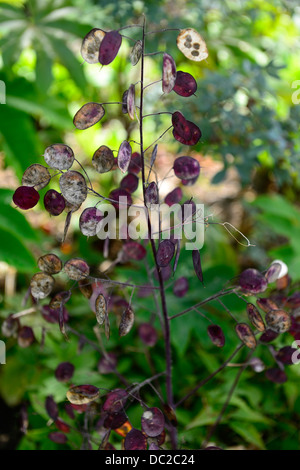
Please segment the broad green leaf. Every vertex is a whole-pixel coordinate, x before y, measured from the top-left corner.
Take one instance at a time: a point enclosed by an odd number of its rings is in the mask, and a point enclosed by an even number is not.
[[[36,267],[36,261],[33,255],[11,231],[1,228],[0,235],[1,239],[0,248],[0,259],[6,262],[10,265],[15,267],[18,271],[23,272],[32,272]]]
[[[37,233],[31,226],[23,214],[9,205],[1,205],[0,216],[0,230],[4,229],[13,234],[18,238],[22,237],[22,239],[27,240],[35,241],[39,240]],[[1,189],[0,194],[1,196]]]
[[[242,421],[238,422],[233,420],[230,424],[231,429],[242,437],[247,442],[254,445],[260,449],[265,450],[265,446],[264,442],[263,442],[260,434],[256,427],[249,423],[248,422],[246,426]]]

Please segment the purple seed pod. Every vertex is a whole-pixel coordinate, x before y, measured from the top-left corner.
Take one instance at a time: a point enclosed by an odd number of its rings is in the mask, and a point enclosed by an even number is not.
[[[82,204],[85,200],[87,196],[87,187],[85,179],[79,172],[75,171],[68,171],[62,174],[59,180],[59,184],[61,192],[64,197],[67,201],[73,205],[77,205]]]
[[[50,274],[56,274],[60,272],[62,268],[62,263],[60,259],[57,255],[51,253],[41,256],[38,260],[38,265],[39,269],[45,273]]]
[[[128,169],[129,172],[132,173],[138,174],[141,170],[141,157],[140,153],[136,152],[135,151],[132,155],[130,163]]]
[[[256,301],[257,306],[262,309],[265,313],[269,312],[270,310],[274,310],[278,309],[278,307],[276,303],[272,300],[268,298],[258,298]]]
[[[130,194],[134,192],[135,192],[138,187],[139,181],[138,177],[133,173],[129,173],[121,180],[120,184],[120,188],[124,189],[130,193]]]
[[[128,421],[128,417],[124,411],[121,411],[117,413],[109,413],[106,417],[104,421],[104,427],[107,429],[117,429],[121,427],[122,425]]]
[[[238,323],[235,328],[237,334],[239,338],[247,347],[251,349],[255,349],[257,344],[256,341],[255,337],[252,331],[249,326],[245,323]]]
[[[71,419],[75,419],[75,414],[71,403],[66,403],[64,407],[65,410],[67,414]]]
[[[138,40],[133,47],[130,54],[130,61],[132,65],[133,66],[137,65],[141,57],[143,48],[143,44],[141,40]]]
[[[157,333],[155,329],[151,324],[147,323],[144,323],[139,326],[138,333],[141,340],[144,344],[150,347],[154,346],[156,344],[158,337],[157,338]]]
[[[79,258],[73,258],[65,263],[64,268],[64,270],[68,277],[72,280],[78,281],[84,279],[89,276],[90,269],[89,268],[88,264],[83,260]]]
[[[266,291],[268,285],[266,280],[265,278],[258,270],[254,269],[246,269],[246,270],[242,272],[239,278],[239,283],[242,288],[243,289],[251,293],[255,294]]]
[[[68,146],[64,144],[54,144],[48,147],[47,147],[44,153],[44,157],[45,161],[51,168],[61,170],[68,170],[72,165],[74,161],[74,154],[72,149]]]
[[[108,147],[104,145],[102,145],[95,151],[92,158],[92,162],[93,166],[97,172],[101,174],[104,173],[108,172],[113,169],[114,163],[114,156],[112,150]]]
[[[58,429],[62,432],[65,433],[69,433],[70,431],[70,426],[64,421],[60,418],[58,418],[55,420],[55,424]]]
[[[67,303],[71,297],[71,291],[64,291],[57,293],[51,300],[48,306],[52,309],[57,310],[59,309]]]
[[[287,298],[286,303],[287,306],[292,309],[298,309],[300,306],[300,292],[295,292]]]
[[[102,293],[100,293],[97,297],[95,303],[95,312],[97,321],[101,326],[105,321],[105,317],[107,310],[107,303],[106,299]]]
[[[197,85],[196,81],[192,75],[186,72],[181,71],[177,71],[176,79],[175,84],[173,88],[173,91],[177,93],[179,95],[184,97],[188,97],[196,93],[197,89]]]
[[[119,327],[119,334],[121,337],[127,335],[133,327],[135,318],[134,313],[131,307],[129,305],[124,311],[122,315]]]
[[[176,188],[166,195],[164,202],[169,206],[179,203],[182,198],[182,192],[181,188],[178,187]]]
[[[42,311],[41,312],[44,319],[49,323],[58,323],[59,319],[59,313],[60,315],[59,309],[54,309],[47,305],[46,305],[42,307]],[[63,307],[63,318],[64,322],[68,322],[69,317],[68,313],[65,307]]]
[[[159,408],[150,408],[145,411],[144,412],[141,418],[141,426],[142,430],[147,436],[151,437],[155,437],[159,435],[163,432],[165,425],[165,419],[163,414]]]
[[[176,65],[174,59],[169,54],[165,53],[164,52],[163,58],[162,79],[162,91],[167,94],[171,92],[175,84],[176,80]]]
[[[172,268],[170,264],[169,265],[165,267],[161,267],[160,269],[160,273],[164,281],[165,281],[169,280],[172,275]],[[159,279],[158,274],[156,268],[154,271],[154,276],[157,281]]]
[[[51,176],[47,168],[40,164],[34,164],[30,166],[25,170],[25,171],[22,178],[22,186],[27,186],[34,187],[37,191],[42,189],[46,186],[47,186],[51,178]]]
[[[1,328],[2,335],[8,338],[9,337],[15,337],[17,334],[21,326],[18,318],[14,318],[12,313],[3,321]]]
[[[119,148],[118,155],[117,160],[118,158],[118,166],[123,173],[125,173],[128,169],[130,162],[132,154],[132,149],[129,143],[125,139],[121,144]]]
[[[164,412],[165,415],[170,422],[174,427],[177,427],[177,423],[178,425],[176,414],[174,408],[173,408],[169,405],[168,404],[164,404],[163,408]]]
[[[158,190],[157,184],[155,182],[151,182],[148,186],[145,191],[145,201],[147,205],[148,206],[152,204],[157,204],[159,203]]]
[[[13,201],[16,206],[23,210],[27,210],[33,208],[38,202],[40,198],[40,197],[39,193],[35,190],[35,188],[28,186],[21,186],[16,189],[16,190],[13,196]]]
[[[122,96],[122,112],[123,114],[127,114],[128,112],[127,104],[128,90],[125,90]]]
[[[188,280],[186,277],[181,277],[177,279],[174,284],[173,291],[174,295],[178,297],[183,297],[185,296],[187,292],[189,287]]]
[[[271,264],[271,265],[268,269],[265,275],[266,281],[267,279],[268,284],[276,281],[279,277],[282,267],[280,263],[275,262]]]
[[[103,213],[95,207],[89,207],[84,210],[81,215],[79,220],[79,224],[80,230],[82,234],[88,237],[91,236],[95,236],[97,233],[97,229],[98,225],[103,218]]]
[[[56,216],[60,215],[63,211],[65,208],[66,203],[64,198],[61,194],[56,191],[52,189],[48,190],[44,197],[44,204],[45,208],[51,215]]]
[[[185,145],[194,145],[198,142],[202,135],[200,129],[193,123],[185,119],[183,115],[178,110],[172,114],[173,136],[180,142]]]
[[[65,434],[58,432],[51,432],[50,434],[49,432],[48,438],[53,442],[57,444],[66,444],[68,439],[67,440],[67,436]]]
[[[134,120],[135,118],[135,85],[133,84],[131,84],[128,90],[127,99],[127,111],[130,118],[130,119]]]
[[[276,339],[278,337],[278,333],[270,329],[266,329],[266,330],[260,337],[260,342],[265,343],[269,343]]]
[[[146,450],[147,448],[147,439],[145,435],[140,431],[134,428],[126,435],[124,445],[125,450]]]
[[[117,413],[123,409],[126,403],[127,397],[128,399],[128,394],[126,390],[120,389],[116,389],[108,393],[108,394],[104,403],[102,407],[103,411],[105,411],[111,413]]]
[[[196,177],[191,179],[185,180],[187,179],[182,179],[181,182],[182,185],[187,186],[192,186],[197,182],[199,175]]]
[[[205,42],[199,33],[195,30],[191,28],[181,30],[177,38],[177,46],[180,51],[190,60],[198,62],[205,60],[208,56],[208,51]]]
[[[199,162],[195,159],[191,157],[187,156],[183,156],[176,159],[173,167],[175,175],[180,179],[188,180],[191,179],[198,178],[198,177],[200,173],[200,166]]]
[[[109,199],[110,199],[113,206],[117,209],[121,208],[125,208],[127,207],[123,204],[126,203],[129,207],[132,203],[132,198],[130,194],[126,190],[121,188],[117,188],[117,189],[111,191],[109,195]],[[120,198],[124,199],[124,201],[120,201]]]
[[[51,275],[43,273],[36,273],[32,278],[30,282],[30,288],[32,296],[36,298],[37,299],[43,299],[45,298],[51,293],[54,286],[54,279]]]
[[[286,332],[290,329],[291,325],[291,318],[289,314],[283,310],[272,310],[267,313],[266,312],[265,320],[269,328],[279,334]]]
[[[99,397],[100,393],[100,389],[92,385],[78,385],[80,386],[76,386],[72,387],[68,390],[66,395],[68,400],[73,404],[78,405],[84,405],[89,403],[95,400]]]
[[[55,375],[56,379],[60,382],[68,382],[72,377],[74,373],[75,367],[74,369],[74,365],[69,362],[61,362],[57,367],[55,371]]]
[[[101,43],[105,35],[105,32],[98,28],[94,28],[84,37],[81,48],[81,55],[85,61],[91,64],[95,64],[99,62],[99,51]]]
[[[169,240],[167,239],[160,242],[157,251],[156,256],[156,260],[159,267],[165,267],[169,265],[174,255],[175,252],[175,248],[174,244]]]
[[[265,365],[261,359],[257,357],[252,357],[251,359],[250,357],[249,364],[251,368],[252,368],[254,372],[259,373],[260,373],[265,370]]]
[[[251,303],[247,303],[247,311],[248,317],[253,326],[259,331],[264,332],[266,329],[263,319],[257,308],[252,304]]]
[[[152,442],[149,446],[149,450],[153,451],[154,450],[160,450],[160,447],[156,444]]]
[[[93,293],[93,288],[91,284],[87,281],[85,280],[79,280],[78,283],[79,288],[82,294],[88,299],[90,299]]]
[[[208,326],[207,331],[210,338],[214,345],[215,344],[217,347],[222,348],[225,344],[225,338],[222,328],[217,325],[212,324]]]
[[[32,345],[35,340],[34,332],[33,332],[32,328],[27,326],[22,326],[18,332],[18,338],[17,336],[18,345],[23,348],[26,348]]]
[[[94,102],[89,102],[82,106],[76,113],[73,119],[73,123],[76,128],[80,130],[84,130],[94,125],[102,119],[105,114],[105,110],[101,104]]]
[[[52,396],[47,396],[49,397],[46,397],[45,407],[48,414],[50,418],[54,421],[58,418],[58,407]]]
[[[107,374],[114,373],[117,365],[117,359],[115,354],[113,353],[108,353],[105,355],[99,360],[98,365],[98,369],[99,373],[103,374]]]
[[[122,41],[122,37],[118,31],[111,31],[106,33],[101,43],[99,51],[99,62],[103,65],[107,65],[111,63],[115,58],[120,48]]]
[[[286,373],[282,370],[278,368],[269,368],[271,369],[267,369],[265,373],[267,379],[274,383],[276,383],[281,384],[286,382],[287,381],[287,377]]]
[[[135,241],[127,241],[123,246],[123,252],[127,258],[139,261],[145,258],[147,252],[146,251],[145,247],[139,243]]]
[[[197,250],[193,250],[192,253],[193,264],[195,272],[198,278],[201,282],[203,285],[203,274],[202,270],[200,252]]]
[[[293,359],[293,355],[299,350],[290,346],[284,346],[277,352],[276,357],[277,361],[278,361],[286,365],[290,365],[294,364]]]

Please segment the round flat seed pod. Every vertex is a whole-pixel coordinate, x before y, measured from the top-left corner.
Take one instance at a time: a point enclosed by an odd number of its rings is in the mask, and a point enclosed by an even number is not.
[[[169,240],[167,239],[165,240],[164,240],[159,244],[156,256],[157,263],[159,267],[165,267],[169,265],[174,255],[175,251],[175,247],[173,243]]]
[[[120,188],[118,188],[110,192],[109,197],[113,206],[117,209],[122,208],[127,208],[125,207],[132,204],[132,199],[130,193],[129,194],[127,190]]]
[[[51,176],[47,168],[42,165],[38,164],[34,164],[30,166],[25,170],[25,171],[22,178],[22,185],[25,186],[34,187],[37,191],[43,189],[49,182],[51,178]]]
[[[271,329],[267,329],[260,337],[260,342],[265,343],[269,343],[276,339],[278,337],[278,333],[277,333]]]
[[[130,54],[130,61],[133,66],[137,65],[141,57],[142,53],[142,41],[140,40],[138,40],[133,47]]]
[[[103,65],[107,65],[111,63],[115,58],[120,48],[122,41],[122,37],[118,31],[111,31],[106,33],[101,43],[99,51],[99,62]]]
[[[277,352],[276,357],[277,360],[286,365],[290,365],[294,364],[293,359],[293,355],[299,350],[290,346],[284,346]]]
[[[101,145],[95,152],[92,159],[92,163],[97,172],[101,173],[105,173],[109,171],[113,168],[114,164],[114,156],[112,150],[108,147],[104,145]]]
[[[91,208],[86,208],[82,213],[79,220],[79,224],[80,230],[82,234],[88,237],[91,236],[95,236],[97,233],[97,229],[98,225],[103,218],[103,213],[95,207],[89,207]]]
[[[198,32],[191,28],[186,28],[188,29],[181,30],[177,38],[177,46],[180,51],[189,59],[195,61],[200,61],[205,60],[208,56],[208,52],[207,47],[205,42],[201,36]]]
[[[135,241],[127,241],[123,246],[123,251],[127,258],[139,261],[145,258],[146,254],[146,250],[144,246],[139,243]]]
[[[66,444],[68,440],[67,436],[64,434],[60,432],[52,432],[48,434],[48,438],[53,442],[57,444]]]
[[[176,65],[174,60],[173,57],[166,53],[164,53],[163,58],[162,82],[162,91],[167,94],[171,92],[175,84],[176,80]]]
[[[133,173],[129,173],[121,180],[120,185],[120,187],[124,189],[130,193],[130,194],[134,192],[135,192],[138,187],[139,181],[138,177]]]
[[[49,307],[54,310],[58,310],[64,305],[68,302],[71,297],[71,291],[63,291],[58,293],[50,300]]]
[[[177,93],[179,95],[184,97],[188,97],[196,93],[197,89],[197,85],[196,81],[192,75],[186,72],[181,71],[177,71],[176,79],[175,84],[173,88],[173,91]]]
[[[50,253],[40,257],[38,261],[38,265],[39,269],[45,273],[50,274],[56,274],[60,272],[62,268],[62,263],[60,259],[57,255],[53,254]]]
[[[254,269],[246,269],[246,270],[242,272],[239,279],[239,283],[242,288],[243,289],[249,292],[254,294],[258,293],[263,292],[267,289],[268,284],[266,279],[258,270]]]
[[[121,337],[126,335],[129,333],[133,326],[135,317],[132,309],[129,305],[124,311],[122,315],[121,320],[119,327],[119,334]]]
[[[283,310],[272,310],[268,312],[267,311],[265,318],[268,327],[275,332],[279,334],[283,333],[289,330],[291,326],[291,318],[289,314]]]
[[[77,258],[73,258],[65,263],[64,268],[64,270],[68,277],[73,280],[78,281],[84,279],[89,276],[89,274],[90,270],[88,265],[83,259]]]
[[[279,278],[282,268],[281,264],[277,262],[273,262],[267,271],[265,275],[265,277],[268,283],[270,283],[274,282]]]
[[[255,301],[259,308],[260,308],[266,313],[271,310],[277,310],[278,308],[277,304],[271,299],[267,298],[259,298]]]
[[[157,184],[155,182],[151,182],[148,186],[145,191],[145,201],[147,205],[147,206],[153,204],[157,204],[159,203],[158,190]]]
[[[278,368],[269,368],[271,369],[267,369],[265,373],[267,379],[274,383],[276,383],[280,384],[285,383],[288,379],[286,373],[282,370]]]
[[[173,289],[174,294],[176,297],[180,297],[180,298],[185,296],[187,292],[189,287],[188,280],[186,277],[180,277],[175,281]]]
[[[31,327],[27,326],[24,326],[19,330],[17,340],[19,346],[23,348],[26,348],[31,346],[35,340],[34,332],[33,331]]]
[[[117,429],[121,427],[122,425],[128,421],[128,417],[124,411],[119,411],[121,412],[110,414],[108,414],[104,421],[104,427],[108,429]]]
[[[99,294],[96,299],[95,304],[95,311],[97,322],[101,325],[103,324],[105,320],[105,316],[107,312],[107,303],[106,299],[103,294]]]
[[[257,308],[252,304],[250,303],[247,304],[247,309],[248,317],[254,327],[259,331],[264,332],[266,329],[263,319]]]
[[[119,148],[118,155],[117,160],[118,158],[118,166],[123,173],[125,173],[128,169],[130,162],[132,154],[132,149],[129,143],[125,139],[121,144]]]
[[[48,396],[47,398],[46,396],[45,407],[47,412],[50,418],[54,421],[58,418],[58,414],[59,412],[58,407],[52,396]]]
[[[187,156],[183,156],[176,159],[173,167],[175,175],[180,179],[188,180],[191,179],[198,178],[198,177],[200,173],[200,166],[199,162],[195,159],[191,157]]]
[[[141,424],[142,430],[147,436],[151,437],[155,437],[159,435],[163,432],[165,425],[165,419],[163,414],[159,408],[153,407],[155,408],[150,408],[143,413],[141,420]]]
[[[55,371],[55,375],[56,379],[60,382],[68,382],[73,376],[75,369],[74,365],[72,363],[65,361],[67,362],[63,362],[58,365]]]
[[[81,107],[77,112],[74,117],[73,122],[76,128],[80,130],[86,129],[94,125],[102,119],[105,114],[105,110],[101,104],[93,102],[89,102]]]
[[[79,172],[75,171],[69,171],[63,174],[62,174],[59,180],[59,184],[62,194],[67,201],[73,205],[77,206],[83,203],[87,196],[87,187],[85,179]]]
[[[237,334],[240,339],[247,347],[251,349],[255,349],[257,344],[256,341],[255,337],[252,331],[249,326],[245,323],[238,323],[235,328]]]
[[[42,273],[36,273],[32,278],[30,284],[31,294],[37,299],[43,299],[45,298],[51,293],[54,286],[54,280],[52,276],[48,274]]]
[[[47,147],[44,153],[44,157],[45,161],[51,168],[61,170],[68,170],[72,165],[74,161],[74,154],[72,149],[68,146],[64,144],[54,144],[48,147]]]
[[[99,62],[99,51],[101,43],[105,35],[105,32],[98,28],[94,28],[84,37],[81,48],[81,54],[84,60],[90,64],[94,64]]]
[[[134,120],[135,118],[135,85],[131,84],[128,90],[127,99],[127,111],[130,118],[130,119]]]
[[[147,448],[147,439],[145,435],[140,431],[136,429],[133,429],[126,435],[124,445],[125,450],[146,450]]]
[[[134,152],[132,155],[128,169],[129,172],[137,174],[141,171],[141,156],[138,152]]]
[[[105,411],[111,413],[117,413],[123,409],[125,405],[128,395],[129,394],[125,391],[127,390],[120,389],[116,389],[108,393],[108,394],[102,408],[104,412]]]
[[[209,325],[207,329],[208,334],[211,340],[217,347],[222,348],[225,344],[225,338],[222,328],[217,325],[212,325]]]
[[[85,280],[79,280],[78,283],[79,288],[81,292],[86,298],[90,299],[93,293],[93,289],[92,285]]]
[[[100,394],[100,392],[98,388],[92,385],[81,385],[79,386],[75,386],[71,388],[68,390],[66,395],[68,400],[73,404],[77,405],[81,405],[90,403],[98,398]]]
[[[21,186],[16,189],[16,190],[13,196],[13,201],[15,205],[21,209],[26,210],[33,208],[38,202],[40,197],[38,192],[37,192],[35,188],[28,186]]]
[[[52,190],[48,190],[44,197],[44,204],[45,208],[51,215],[56,216],[60,215],[63,211],[65,209],[66,203],[66,202],[63,196],[55,190],[51,189]]]
[[[151,324],[147,323],[144,323],[139,326],[138,333],[140,338],[143,342],[146,345],[151,347],[155,345],[157,341],[158,337],[157,333],[155,329]]]
[[[194,145],[198,142],[201,137],[202,133],[198,126],[190,121],[186,120],[182,114],[178,110],[172,114],[173,135],[176,140],[185,145]]]
[[[177,187],[168,194],[167,195],[165,198],[164,202],[169,206],[171,206],[180,202],[182,198],[183,194],[181,188]]]
[[[98,371],[102,374],[109,374],[115,372],[115,370],[117,366],[117,358],[115,354],[113,353],[106,353],[106,355],[101,358],[98,363]]]

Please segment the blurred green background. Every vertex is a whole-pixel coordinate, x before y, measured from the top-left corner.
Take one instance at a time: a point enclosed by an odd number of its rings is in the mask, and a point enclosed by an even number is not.
[[[193,196],[205,204],[207,213],[216,221],[233,223],[255,246],[245,247],[235,241],[220,225],[207,226],[202,257],[205,287],[199,294],[199,284],[193,273],[191,260],[187,253],[182,253],[176,276],[188,276],[190,283],[188,295],[180,301],[168,291],[169,313],[173,314],[214,293],[246,267],[266,269],[272,259],[281,258],[289,267],[289,273],[294,281],[300,280],[300,213],[299,202],[300,186],[299,131],[300,109],[295,81],[300,79],[299,58],[300,8],[297,1],[287,0],[262,1],[197,0],[148,1],[44,0],[14,1],[0,2],[0,79],[6,84],[6,104],[0,104],[0,242],[1,317],[22,310],[21,304],[31,276],[37,270],[36,258],[45,252],[54,251],[65,260],[72,256],[84,257],[94,267],[103,263],[102,247],[99,241],[85,239],[79,232],[77,212],[73,217],[67,241],[59,246],[66,214],[52,219],[40,204],[24,215],[11,205],[12,194],[19,185],[24,170],[33,163],[43,163],[43,149],[56,142],[66,142],[106,196],[121,178],[116,171],[99,177],[92,171],[91,158],[96,148],[104,144],[116,150],[123,139],[137,139],[137,128],[121,111],[119,106],[108,106],[102,123],[83,132],[75,130],[72,121],[75,112],[87,101],[119,101],[125,88],[139,79],[139,67],[133,68],[128,59],[131,42],[124,39],[119,55],[109,67],[82,63],[80,52],[82,38],[94,27],[110,30],[141,21],[142,14],[146,14],[148,29],[193,27],[205,38],[209,52],[208,60],[198,63],[188,61],[176,47],[176,30],[154,35],[146,45],[148,53],[163,49],[174,57],[178,70],[189,72],[197,79],[198,89],[195,97],[183,98],[173,93],[162,98],[160,85],[149,87],[145,100],[145,108],[151,112],[179,109],[202,129],[202,140],[188,152],[200,161],[203,173],[195,186],[185,188],[185,199]],[[46,437],[56,427],[49,423],[44,407],[45,397],[51,394],[63,407],[67,386],[56,381],[53,372],[60,361],[69,360],[75,365],[74,383],[90,383],[110,389],[119,384],[112,375],[102,376],[97,370],[98,352],[73,337],[69,343],[65,343],[55,325],[52,329],[40,318],[27,316],[24,324],[32,326],[39,342],[27,349],[20,349],[13,338],[7,340],[7,364],[0,366],[0,390],[5,424],[1,423],[0,446],[25,449],[55,449],[59,447]],[[281,386],[266,382],[262,374],[245,373],[215,439],[220,446],[262,449],[299,449],[300,400],[298,396],[300,370],[294,366],[288,370],[289,381]],[[228,340],[225,349],[216,352],[206,336],[206,321],[194,314],[172,322],[172,344],[174,351],[174,386],[177,399],[227,358],[237,343],[232,322],[216,303],[210,312],[225,331]],[[187,402],[177,411],[182,448],[199,448],[208,426],[213,423],[234,378],[235,370],[228,368],[221,377],[206,386],[196,400]],[[161,371],[164,367],[162,337],[155,352],[147,352],[134,331],[120,342],[115,328],[106,348],[117,353],[119,371],[131,381],[141,381],[154,370]],[[87,301],[74,295],[68,305],[73,325],[93,341],[94,318]],[[175,155],[186,151],[168,133],[160,142],[157,163],[159,175],[167,174]],[[145,122],[145,145],[150,145],[169,125],[169,118],[163,115]],[[145,267],[131,265],[115,269],[115,279],[148,282]],[[161,77],[161,59],[159,55],[146,58],[147,83]],[[155,306],[152,298],[136,300],[138,322],[147,321]],[[18,414],[23,403],[29,406],[29,429],[26,435],[18,433]],[[81,436],[73,430],[67,448],[75,448],[81,445]],[[142,410],[133,404],[129,415],[137,427]],[[245,319],[244,304],[228,301],[228,305]],[[260,351],[256,354],[271,366],[272,358],[268,352]],[[175,177],[166,181],[165,193],[179,183]],[[140,30],[132,28],[123,33],[137,39]],[[290,338],[278,339],[278,347],[292,342]],[[155,397],[148,389],[148,402],[155,404]],[[42,333],[47,328],[46,340],[41,344]]]

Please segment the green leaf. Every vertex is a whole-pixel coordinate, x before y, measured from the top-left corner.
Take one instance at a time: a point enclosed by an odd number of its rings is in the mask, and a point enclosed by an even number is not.
[[[230,422],[230,425],[231,429],[241,436],[247,442],[254,445],[260,449],[265,450],[265,446],[264,443],[261,438],[260,434],[256,428],[256,427],[249,423],[248,422],[246,426],[244,422],[239,422],[233,421],[235,422]]]
[[[17,210],[10,206],[6,205],[1,205],[0,218],[0,230],[4,229],[13,234],[18,238],[22,237],[26,240],[30,240],[37,241],[39,238],[36,231],[30,225],[24,215]],[[0,192],[1,195],[1,189]]]
[[[23,272],[28,272],[33,271],[36,267],[36,261],[32,254],[12,232],[3,228],[2,228],[0,232],[1,243],[0,246],[0,259],[6,262],[10,265],[15,267],[18,271]]]

